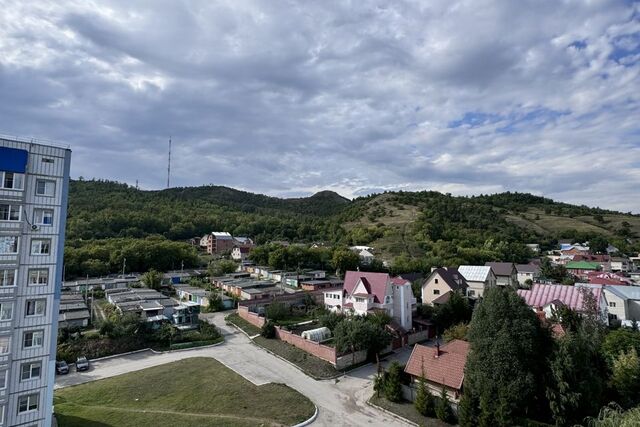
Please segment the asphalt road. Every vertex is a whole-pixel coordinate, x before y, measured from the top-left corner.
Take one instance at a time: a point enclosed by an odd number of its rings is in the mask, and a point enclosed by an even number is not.
[[[317,426],[405,426],[408,425],[366,404],[373,391],[372,379],[376,369],[371,364],[355,370],[336,380],[317,381],[309,377],[290,364],[274,356],[252,343],[244,334],[225,324],[223,312],[207,315],[207,320],[219,327],[225,336],[225,342],[219,346],[157,354],[150,351],[112,358],[93,362],[89,371],[78,373],[74,371],[67,375],[56,377],[55,389],[88,382],[118,375],[191,357],[212,357],[257,385],[274,382],[287,384],[312,400],[319,409],[318,418],[312,425]],[[409,351],[405,350],[393,357],[405,363],[409,356]]]

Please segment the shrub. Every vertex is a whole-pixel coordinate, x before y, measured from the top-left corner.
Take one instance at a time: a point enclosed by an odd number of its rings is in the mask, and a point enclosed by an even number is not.
[[[266,309],[266,317],[271,320],[275,321],[282,320],[286,319],[289,315],[289,310],[285,304],[276,301],[270,304]]]
[[[271,339],[275,338],[276,334],[275,324],[270,320],[269,320],[262,326],[260,335],[266,338]]]
[[[435,407],[435,411],[436,417],[440,420],[445,422],[451,424],[455,422],[455,418],[449,399],[448,395],[443,387],[441,392],[440,397],[436,403]]]
[[[385,396],[389,401],[394,402],[400,402],[402,399],[402,395],[401,380],[403,368],[397,361],[393,361],[390,365],[388,370],[385,376],[384,383],[384,392]]]

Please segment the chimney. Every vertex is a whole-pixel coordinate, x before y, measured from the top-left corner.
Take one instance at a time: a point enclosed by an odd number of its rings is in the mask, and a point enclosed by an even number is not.
[[[436,343],[436,352],[434,357],[437,358],[439,358],[440,352],[440,347],[439,340],[437,340]]]
[[[439,267],[431,267],[431,272],[433,272]]]

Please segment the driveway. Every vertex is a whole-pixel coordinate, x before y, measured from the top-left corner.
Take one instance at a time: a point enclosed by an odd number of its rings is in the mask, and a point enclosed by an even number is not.
[[[139,370],[191,357],[212,357],[257,385],[268,383],[284,383],[302,393],[315,403],[319,410],[318,419],[311,425],[318,426],[406,426],[406,424],[366,404],[373,391],[372,379],[376,368],[369,364],[335,380],[320,381],[312,379],[290,364],[272,355],[254,344],[243,334],[232,327],[227,326],[224,321],[224,312],[206,315],[208,321],[216,325],[225,336],[225,342],[218,346],[157,354],[150,351],[111,358],[93,362],[90,371],[82,373],[72,372],[68,375],[56,377],[55,388],[70,386]],[[394,357],[402,361],[407,361],[410,352],[406,350]]]

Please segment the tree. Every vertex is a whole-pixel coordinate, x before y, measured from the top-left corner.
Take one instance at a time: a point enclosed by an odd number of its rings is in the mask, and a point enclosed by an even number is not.
[[[469,328],[468,336],[471,347],[465,368],[464,399],[464,409],[460,415],[460,424],[464,426],[507,426],[514,425],[517,418],[531,414],[543,406],[541,398],[543,391],[540,379],[544,377],[545,365],[544,359],[538,355],[548,353],[551,343],[551,339],[547,330],[543,329],[536,315],[511,288],[491,288],[485,292],[483,300],[476,306]]]
[[[343,321],[347,317],[342,313],[333,311],[329,311],[320,315],[318,320],[321,326],[326,327],[333,332],[338,324]]]
[[[451,424],[455,422],[455,418],[450,402],[448,395],[444,387],[443,387],[439,398],[435,405],[435,414],[438,419],[444,422]]]
[[[348,249],[344,248],[339,249],[335,250],[332,259],[332,264],[336,271],[339,276],[344,277],[345,273],[350,270],[355,270],[359,266],[360,260],[359,256],[354,252]]]
[[[162,274],[154,269],[152,269],[142,275],[141,280],[143,284],[147,287],[151,289],[159,290],[161,288],[162,278]]]
[[[209,311],[219,311],[223,309],[223,300],[219,292],[214,291],[212,292],[211,292],[208,301],[209,299],[209,305],[208,307]]]
[[[602,235],[598,235],[593,237],[589,240],[589,245],[590,249],[593,253],[600,254],[607,254],[607,249],[609,244],[605,237],[601,236]]]
[[[611,387],[617,392],[620,405],[626,408],[636,405],[640,399],[640,360],[635,348],[631,348],[626,352],[621,352],[613,362],[612,373],[610,380]]]
[[[438,306],[435,310],[434,320],[440,331],[442,331],[453,325],[460,323],[466,323],[471,320],[472,310],[467,299],[458,292],[452,292],[448,301]]]
[[[607,358],[611,362],[618,357],[620,353],[625,353],[632,348],[636,350],[636,354],[640,352],[640,333],[627,328],[622,328],[609,332],[604,339],[602,345],[602,351]]]
[[[422,361],[421,375],[418,379],[418,385],[414,402],[414,405],[416,409],[421,415],[429,417],[433,417],[435,414],[435,403],[433,395],[431,394],[426,385],[424,367],[424,361]]]
[[[353,353],[355,359],[355,351],[367,350],[370,358],[378,354],[390,344],[391,337],[385,328],[373,322],[361,317],[354,317],[343,320],[336,325],[334,329],[334,339],[336,350],[340,353],[349,352]]]
[[[226,274],[232,273],[237,270],[238,266],[234,261],[228,260],[218,260],[211,263],[208,268],[208,275],[211,277],[216,277],[223,276]]]
[[[286,319],[290,314],[289,308],[283,303],[278,301],[274,301],[266,307],[266,318],[275,322]]]
[[[401,365],[397,361],[393,361],[389,366],[388,370],[385,377],[384,386],[384,392],[385,396],[389,401],[394,402],[398,402],[402,401],[402,395],[401,380],[403,369]]]

